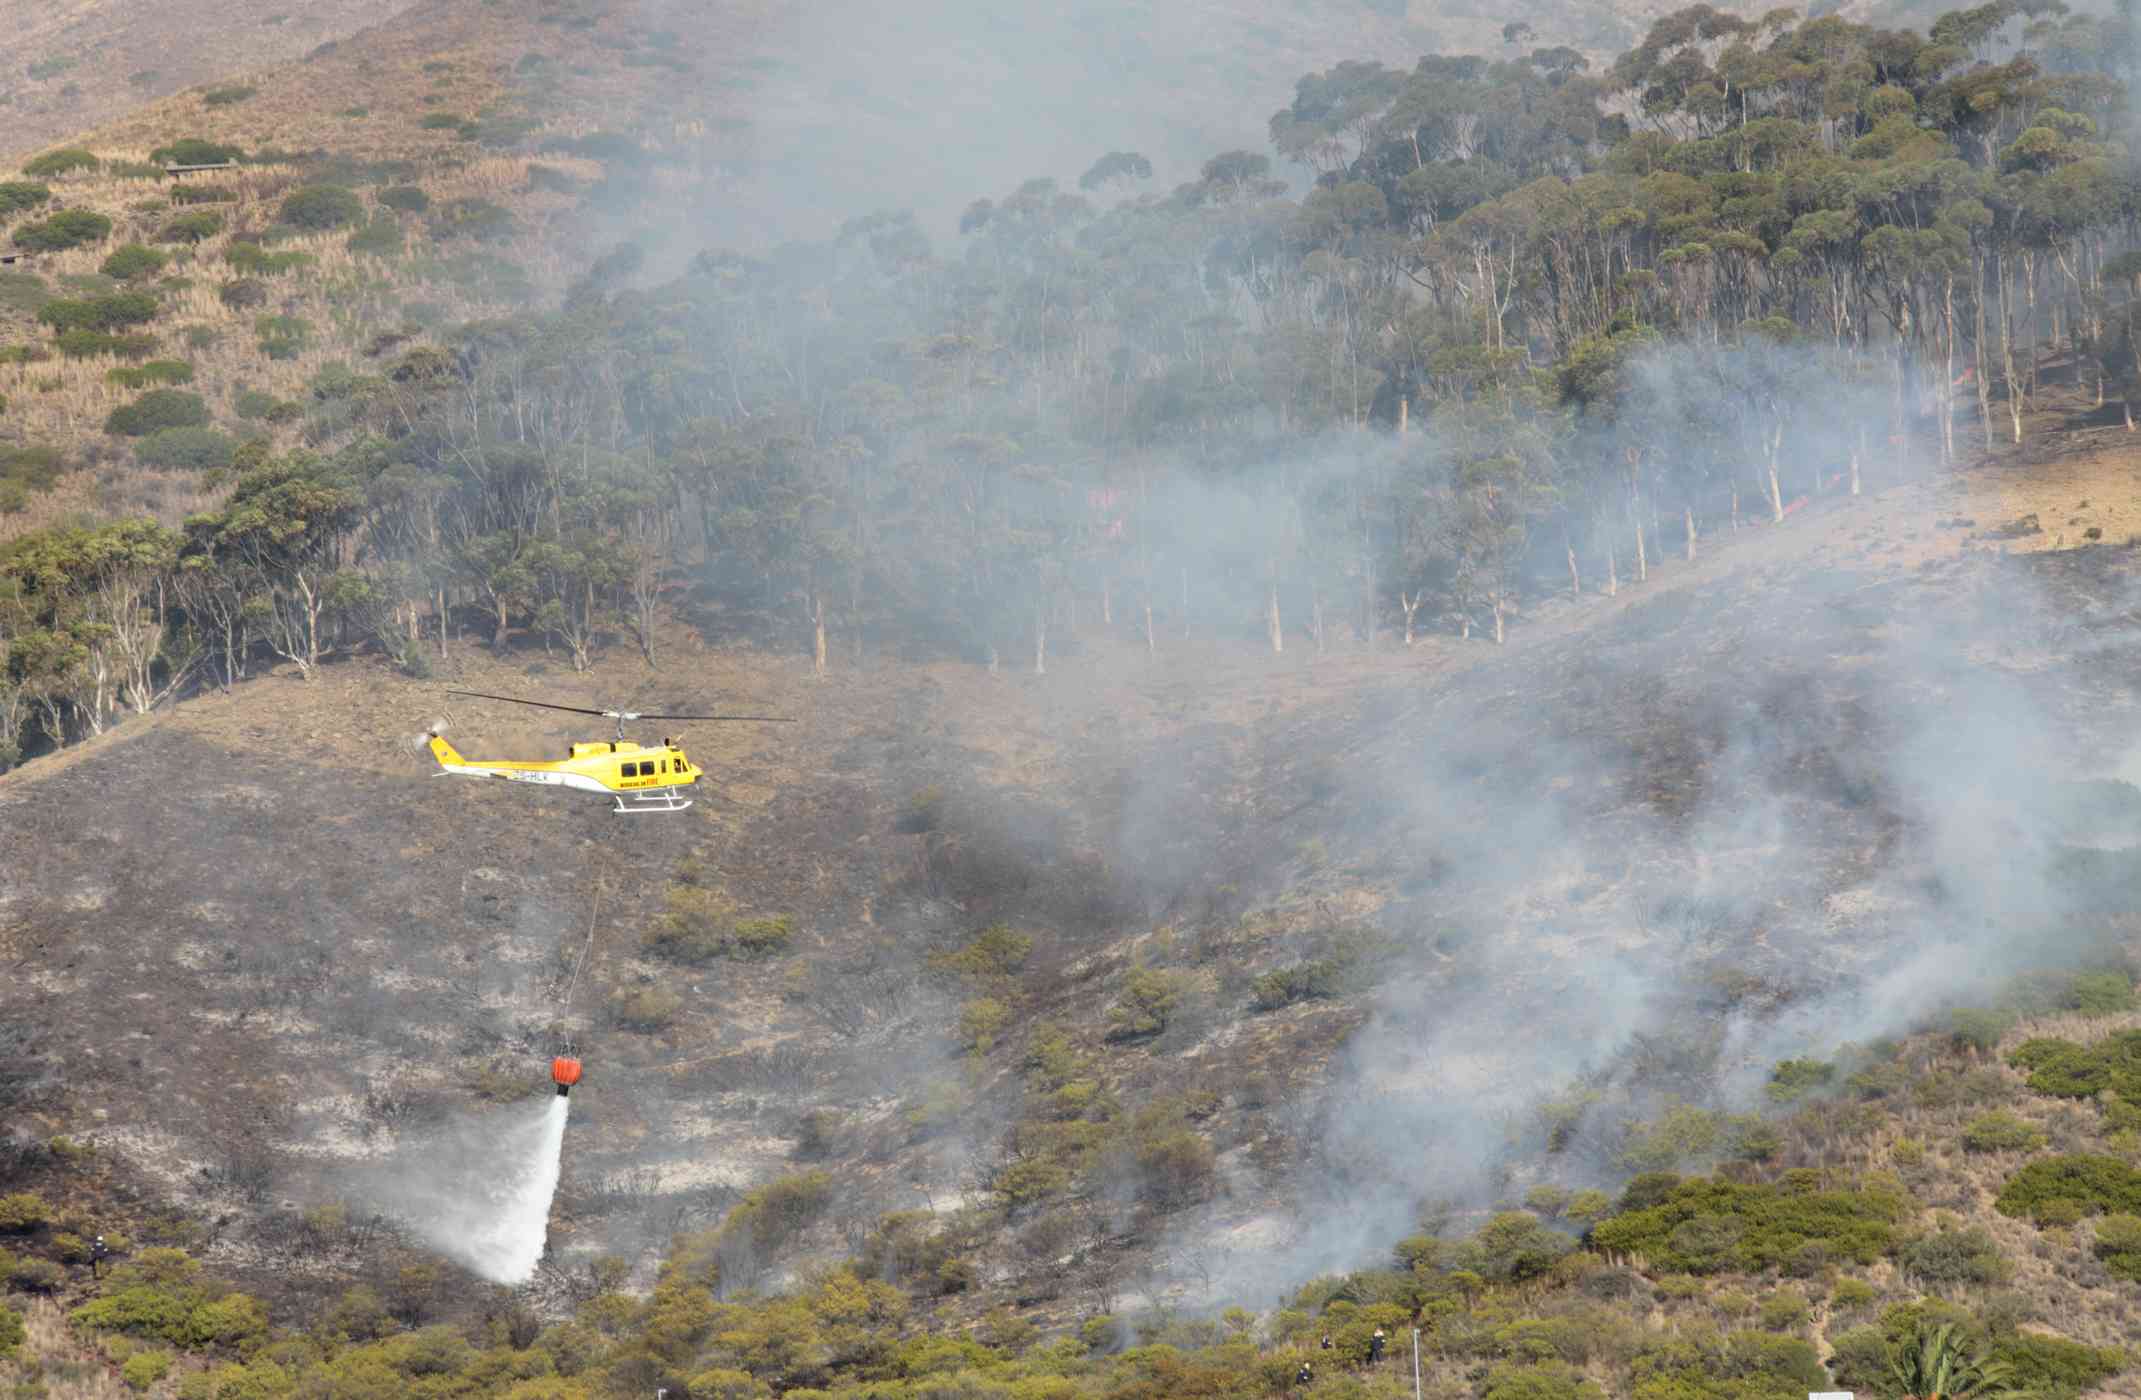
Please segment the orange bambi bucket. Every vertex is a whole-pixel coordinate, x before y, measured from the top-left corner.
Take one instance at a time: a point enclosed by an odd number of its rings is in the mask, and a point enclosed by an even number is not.
[[[568,1095],[571,1088],[580,1081],[582,1070],[581,1063],[577,1058],[559,1057],[553,1059],[551,1070],[553,1080],[557,1087],[557,1094],[562,1097]]]

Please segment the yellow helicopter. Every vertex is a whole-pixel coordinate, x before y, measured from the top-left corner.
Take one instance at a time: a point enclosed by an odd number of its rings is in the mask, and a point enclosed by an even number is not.
[[[607,709],[588,709],[451,689],[446,693],[617,720],[617,733],[613,741],[573,742],[565,759],[550,761],[466,759],[439,735],[442,724],[424,732],[430,751],[447,775],[487,777],[573,789],[613,797],[617,813],[676,812],[693,805],[681,792],[699,781],[703,770],[692,764],[674,740],[665,736],[659,746],[644,746],[623,737],[627,721],[650,720],[793,723],[786,717],[735,715],[665,715]]]

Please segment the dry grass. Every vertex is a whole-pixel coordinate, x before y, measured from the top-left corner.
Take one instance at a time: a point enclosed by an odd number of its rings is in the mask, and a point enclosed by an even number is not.
[[[14,1362],[0,1362],[0,1382],[22,1387],[18,1393],[43,1396],[55,1400],[130,1400],[138,1394],[120,1381],[116,1366],[94,1349],[82,1344],[69,1332],[61,1309],[48,1298],[31,1299],[26,1312],[27,1341]],[[169,1379],[148,1393],[165,1396],[173,1392],[173,1379]]]

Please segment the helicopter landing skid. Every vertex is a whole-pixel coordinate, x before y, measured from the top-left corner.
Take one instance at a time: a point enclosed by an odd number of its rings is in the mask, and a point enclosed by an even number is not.
[[[615,806],[612,810],[619,814],[658,813],[682,811],[693,805],[689,798],[680,798],[673,789],[656,789],[628,794],[615,794]]]

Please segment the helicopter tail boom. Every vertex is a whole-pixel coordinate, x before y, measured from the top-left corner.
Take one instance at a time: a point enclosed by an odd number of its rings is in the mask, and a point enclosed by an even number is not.
[[[465,765],[466,761],[453,747],[437,734],[433,733],[429,737],[429,748],[434,757],[442,767],[451,768]]]

